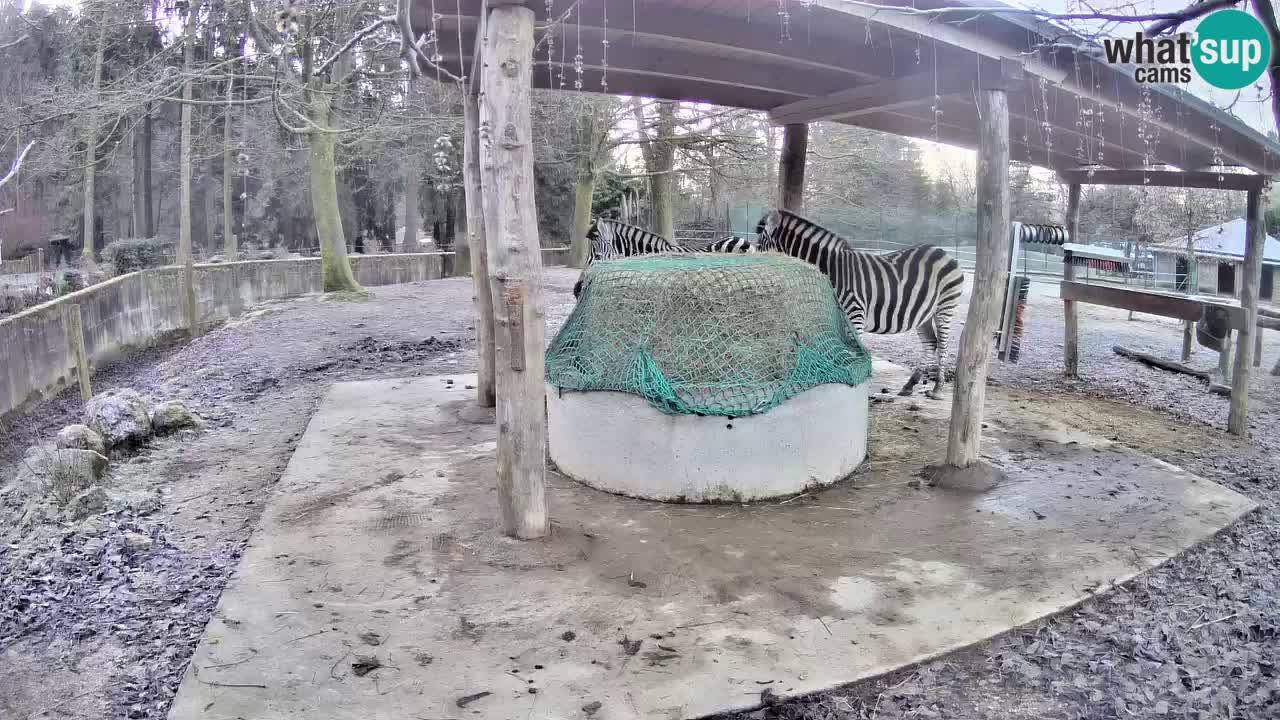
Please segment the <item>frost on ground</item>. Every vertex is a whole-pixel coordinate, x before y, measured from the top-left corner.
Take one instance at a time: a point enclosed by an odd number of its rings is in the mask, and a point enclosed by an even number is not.
[[[22,508],[0,488],[0,717],[164,718],[182,673],[269,495],[326,386],[334,381],[474,371],[471,280],[461,278],[375,289],[368,303],[326,303],[312,297],[265,306],[188,344],[153,348],[95,375],[95,392],[130,387],[154,399],[181,399],[205,421],[200,432],[150,441],[137,452],[115,458],[108,477],[115,502],[85,520],[39,525],[34,532],[19,531],[14,520]],[[1274,664],[1280,656],[1280,601],[1276,554],[1279,544],[1276,418],[1280,381],[1264,373],[1280,352],[1280,341],[1267,344],[1263,369],[1253,379],[1253,438],[1241,444],[1223,434],[1227,404],[1194,379],[1153,370],[1113,355],[1114,344],[1176,358],[1182,341],[1178,324],[1144,315],[1129,323],[1122,311],[1082,306],[1082,381],[1061,379],[1061,310],[1052,288],[1038,287],[1031,300],[1021,362],[995,366],[990,394],[1015,401],[1017,423],[1047,417],[1120,442],[1245,493],[1263,508],[1207,545],[1081,608],[908,671],[809,699],[770,705],[750,717],[805,718],[982,718],[1280,717],[1280,685]],[[81,419],[81,403],[72,391],[0,427],[0,477],[11,478],[28,445],[54,442],[59,429]],[[552,270],[546,281],[548,340],[570,312],[575,271]],[[900,362],[925,360],[915,334],[867,337],[871,353]],[[1200,349],[1191,364],[1212,369],[1217,357]]]

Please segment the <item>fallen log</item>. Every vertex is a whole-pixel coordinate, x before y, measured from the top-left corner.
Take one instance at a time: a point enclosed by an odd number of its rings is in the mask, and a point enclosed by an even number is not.
[[[1179,362],[1167,360],[1145,353],[1136,351],[1120,346],[1113,346],[1113,351],[1120,356],[1135,360],[1149,366],[1164,370],[1192,376],[1206,383],[1210,381],[1211,373],[1190,367]]]
[[[1211,393],[1227,397],[1231,397],[1231,386],[1210,381],[1209,385],[1209,389]]]

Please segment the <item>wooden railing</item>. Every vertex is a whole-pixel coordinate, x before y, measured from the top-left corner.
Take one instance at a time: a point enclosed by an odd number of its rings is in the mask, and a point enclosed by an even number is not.
[[[0,261],[0,274],[16,274],[39,273],[44,271],[44,249],[39,247],[35,253],[15,260]]]

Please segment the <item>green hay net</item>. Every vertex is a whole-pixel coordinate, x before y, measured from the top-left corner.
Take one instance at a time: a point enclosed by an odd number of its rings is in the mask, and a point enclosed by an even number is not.
[[[838,305],[830,283],[820,271],[804,261],[778,255],[736,255],[697,253],[648,256],[592,263],[578,303],[546,353],[547,382],[562,390],[627,392],[643,397],[663,413],[737,417],[762,413],[815,386],[830,383],[858,386],[870,377],[871,360]]]

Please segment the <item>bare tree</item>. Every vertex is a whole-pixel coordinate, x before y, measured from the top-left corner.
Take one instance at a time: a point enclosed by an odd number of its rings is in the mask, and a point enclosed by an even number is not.
[[[82,255],[87,266],[92,267],[95,263],[96,217],[96,186],[99,142],[98,135],[98,124],[97,99],[101,92],[104,59],[107,31],[107,25],[105,21],[106,9],[101,6],[95,14],[97,24],[92,77],[93,103],[89,109],[84,136],[85,156],[83,194],[83,238]]]

